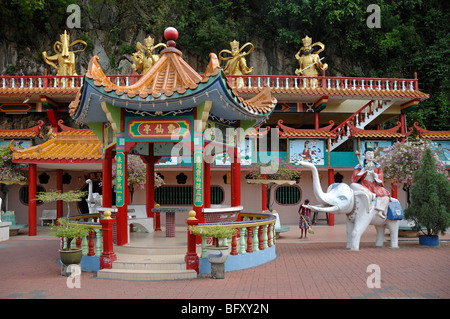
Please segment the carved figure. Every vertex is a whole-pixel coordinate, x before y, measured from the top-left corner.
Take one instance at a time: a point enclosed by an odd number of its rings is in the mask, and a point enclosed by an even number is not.
[[[86,180],[86,182],[89,186],[88,191],[88,196],[86,200],[87,204],[88,204],[89,214],[94,214],[98,213],[97,208],[102,206],[102,197],[103,196],[98,193],[93,193],[93,184],[91,179]]]
[[[313,192],[320,205],[303,205],[313,211],[316,211],[347,215],[347,248],[354,250],[359,250],[360,240],[361,236],[367,228],[369,224],[374,225],[377,231],[376,246],[383,247],[384,233],[386,227],[390,230],[391,248],[398,248],[398,238],[399,220],[390,220],[386,218],[380,218],[373,202],[375,194],[360,189],[360,184],[352,183],[350,186],[344,183],[335,183],[329,186],[326,193],[322,191],[318,174],[316,167],[312,164],[307,162],[300,162],[300,164],[311,169],[313,177]],[[394,201],[399,202],[395,199],[390,200]],[[372,194],[369,197],[368,193]]]
[[[132,65],[132,69],[136,72],[141,74],[145,74],[159,59],[159,54],[153,54],[153,52],[156,48],[161,47],[167,48],[167,44],[160,43],[154,46],[154,39],[149,35],[144,41],[144,45],[137,41],[136,48],[136,52],[132,54],[133,59],[135,63]]]
[[[56,54],[52,56],[48,56],[46,51],[42,52],[43,57],[45,62],[57,70],[57,75],[62,76],[66,76],[77,75],[75,68],[75,53],[84,51],[87,47],[87,43],[81,40],[77,40],[71,43],[70,42],[70,37],[66,30],[64,33],[60,35],[60,41],[55,41],[53,48]],[[69,47],[79,43],[84,44],[84,48],[80,50],[73,51],[69,51]]]
[[[253,67],[247,67],[245,56],[251,53],[254,49],[254,45],[249,42],[245,44],[239,48],[239,42],[235,40],[232,42],[230,42],[231,51],[226,49],[219,52],[219,59],[227,62],[223,70],[226,75],[247,75],[253,73]],[[239,79],[239,86],[242,86],[244,83],[243,79]],[[250,46],[250,49],[246,52],[242,52],[245,47]],[[227,53],[232,56],[222,56],[222,53]]]
[[[311,76],[316,77],[319,75],[318,70],[327,70],[328,66],[326,63],[322,64],[319,54],[321,52],[325,49],[325,45],[320,42],[312,44],[312,38],[307,36],[302,39],[303,47],[295,54],[295,58],[299,61],[299,69],[295,69],[295,74],[299,76]],[[315,79],[310,80],[304,79],[304,86],[308,86],[317,87],[317,80]],[[320,49],[318,51],[314,51],[313,46],[320,46]]]
[[[351,180],[355,184],[352,188],[367,192],[370,197],[371,193],[376,194],[376,203],[375,208],[378,212],[378,216],[382,218],[386,218],[386,214],[389,202],[390,193],[384,187],[384,179],[382,167],[378,163],[374,162],[374,150],[368,147],[365,151],[365,157],[364,161],[356,166],[353,172]]]

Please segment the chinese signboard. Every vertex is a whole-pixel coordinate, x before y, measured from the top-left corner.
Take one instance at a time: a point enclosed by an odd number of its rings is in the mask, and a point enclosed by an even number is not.
[[[117,152],[116,157],[116,206],[121,208],[124,204],[125,200],[125,169],[124,165],[125,161],[125,153],[123,152]]]
[[[163,142],[176,141],[189,136],[192,124],[192,120],[188,118],[170,117],[171,118],[157,119],[152,119],[132,118],[128,120],[127,125],[126,141],[153,142]]]

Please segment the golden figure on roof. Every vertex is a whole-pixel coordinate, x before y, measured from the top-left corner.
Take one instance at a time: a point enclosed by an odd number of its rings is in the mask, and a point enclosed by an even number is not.
[[[132,64],[132,69],[136,72],[141,74],[145,74],[159,59],[159,54],[153,54],[154,50],[159,47],[167,48],[167,44],[161,43],[154,45],[154,39],[149,35],[144,41],[144,45],[137,41],[136,48],[136,52],[132,54],[133,59],[135,63]]]
[[[60,35],[60,41],[55,41],[53,48],[56,54],[51,56],[48,56],[46,51],[42,52],[43,57],[45,62],[57,70],[57,75],[62,76],[66,76],[77,75],[75,68],[75,53],[84,51],[87,47],[87,43],[81,40],[77,40],[71,43],[70,42],[70,37],[66,30],[64,33]],[[73,51],[69,51],[69,47],[79,43],[84,44],[84,48],[80,50]]]
[[[219,59],[227,62],[224,69],[224,73],[227,75],[247,75],[253,73],[253,67],[247,67],[245,56],[251,53],[254,49],[254,45],[249,42],[245,44],[239,48],[239,42],[235,40],[232,42],[230,42],[231,50],[232,51],[225,49],[219,52]],[[242,52],[246,46],[250,46],[249,50],[245,52]],[[232,56],[222,56],[222,53],[227,53]],[[240,79],[239,86],[244,82]]]
[[[295,58],[299,61],[299,69],[295,69],[295,74],[299,76],[312,76],[317,77],[319,74],[318,70],[324,71],[327,70],[328,66],[326,63],[322,64],[321,60],[324,59],[319,57],[319,53],[325,50],[325,45],[320,42],[316,42],[312,44],[312,38],[308,36],[302,39],[303,47],[295,54]],[[311,86],[317,85],[317,80],[311,80]],[[319,45],[320,49],[316,51],[312,48]],[[304,84],[308,84],[305,81]]]

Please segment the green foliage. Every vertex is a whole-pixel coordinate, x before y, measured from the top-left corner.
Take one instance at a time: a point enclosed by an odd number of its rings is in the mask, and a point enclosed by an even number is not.
[[[12,153],[8,146],[0,147],[0,182],[7,184],[22,183],[26,182],[28,180],[26,171],[22,169],[17,168],[12,162]]]
[[[201,236],[209,237],[213,237],[218,239],[229,238],[233,237],[236,233],[237,229],[232,228],[222,225],[215,225],[211,226],[189,226],[189,229],[193,234]],[[217,245],[218,247],[219,245],[219,240],[216,241]]]
[[[441,174],[436,171],[436,167],[432,152],[428,149],[426,149],[421,167],[414,175],[415,182],[411,187],[411,205],[405,211],[405,218],[414,220],[419,231],[421,226],[426,228],[426,235],[430,236],[434,236],[440,233],[445,234],[446,229],[450,227],[450,182]]]
[[[54,202],[60,200],[64,201],[65,202],[77,202],[82,200],[87,194],[87,192],[85,191],[76,190],[76,191],[71,190],[71,191],[64,192],[62,193],[58,191],[42,192],[38,192],[36,195],[36,199],[41,201],[45,203]]]
[[[65,218],[58,218],[56,226],[51,226],[50,229],[49,234],[60,238],[67,238],[67,246],[66,250],[70,250],[70,245],[72,240],[77,238],[86,236],[91,230],[90,226],[85,224],[79,224],[72,222]]]

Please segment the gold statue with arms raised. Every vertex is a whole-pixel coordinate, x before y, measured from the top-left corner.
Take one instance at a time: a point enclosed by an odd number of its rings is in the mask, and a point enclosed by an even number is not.
[[[247,75],[253,73],[253,67],[247,67],[245,56],[251,53],[254,49],[254,45],[249,42],[245,44],[239,48],[239,42],[235,40],[231,43],[230,41],[231,51],[225,49],[219,52],[219,59],[227,62],[224,68],[224,73],[227,75]],[[245,47],[250,46],[250,49],[246,52],[242,52]],[[239,79],[239,86],[243,86],[243,79]],[[227,53],[232,56],[223,56],[222,53]]]
[[[157,54],[153,54],[154,50],[159,47],[167,47],[165,43],[160,43],[154,46],[154,39],[149,35],[144,41],[145,45],[144,45],[137,41],[136,48],[136,52],[132,54],[133,59],[135,63],[132,64],[132,68],[136,73],[144,74],[158,61],[160,56]]]
[[[87,47],[87,43],[81,40],[77,40],[71,43],[70,42],[70,37],[66,30],[64,33],[60,35],[60,41],[55,41],[53,48],[56,54],[48,57],[47,52],[42,52],[43,58],[46,63],[56,69],[58,76],[66,76],[77,75],[75,67],[75,53],[84,51]],[[80,50],[73,51],[69,51],[69,48],[78,43],[84,44],[84,48]]]

